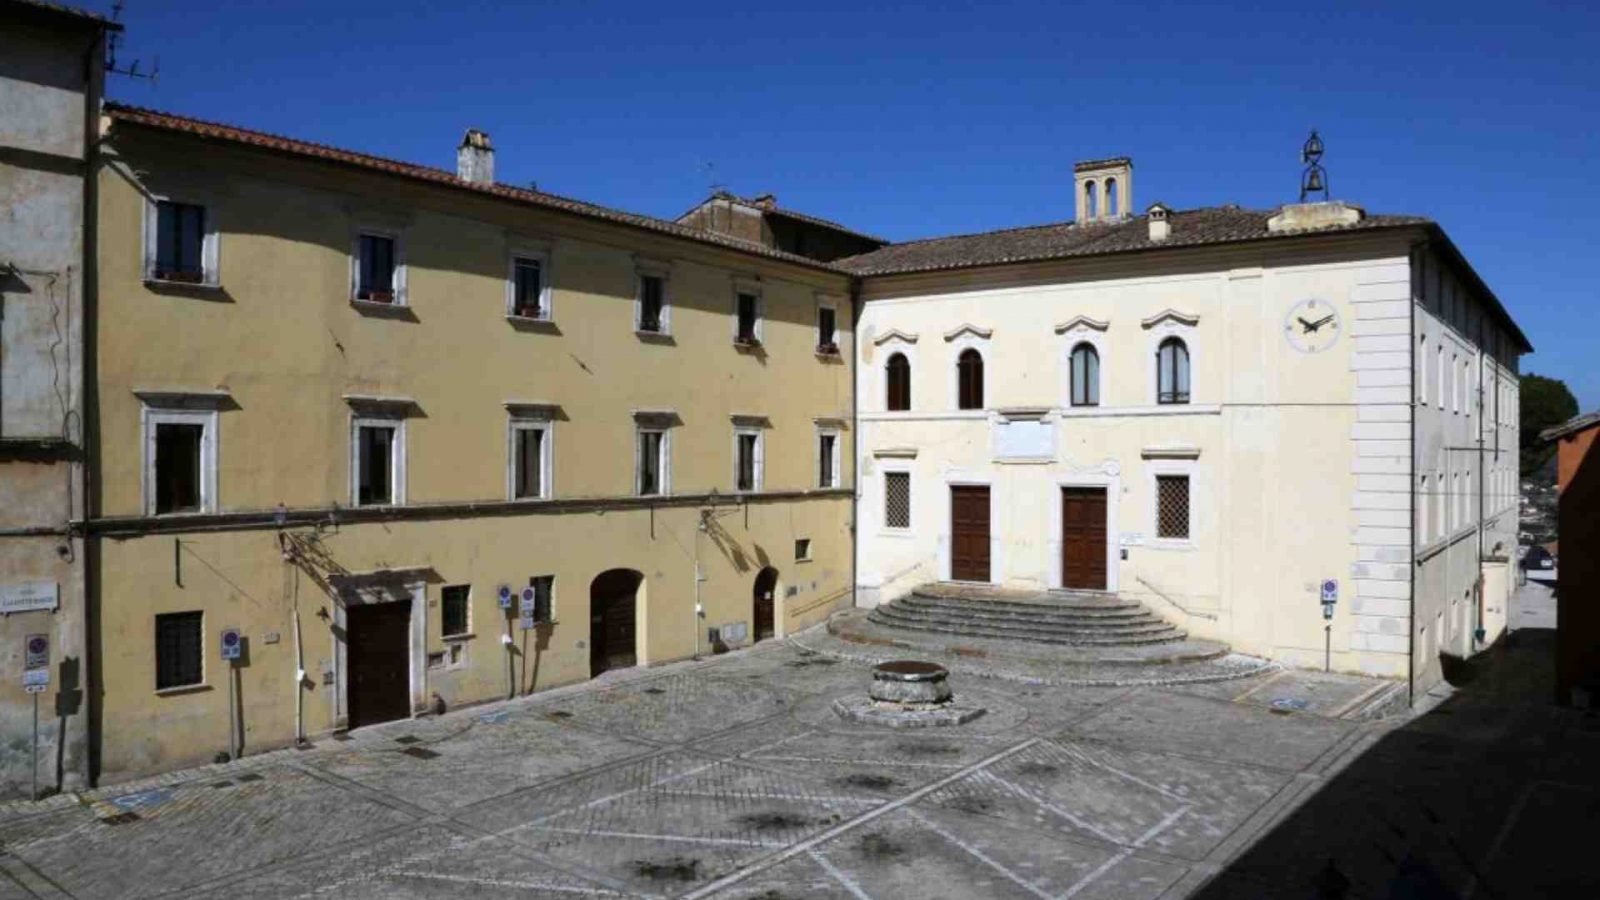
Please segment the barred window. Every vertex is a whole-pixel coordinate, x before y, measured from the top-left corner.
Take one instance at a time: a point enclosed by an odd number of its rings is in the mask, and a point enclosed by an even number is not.
[[[441,634],[445,638],[469,634],[469,615],[470,586],[464,585],[455,585],[441,588]]]
[[[202,635],[203,613],[196,611],[156,615],[156,690],[201,685],[203,678],[202,655]]]
[[[885,526],[891,528],[910,528],[910,501],[909,490],[910,474],[905,472],[885,473]]]
[[[1169,539],[1188,539],[1190,535],[1190,478],[1186,475],[1158,475],[1156,479],[1157,499],[1156,529],[1158,538]]]

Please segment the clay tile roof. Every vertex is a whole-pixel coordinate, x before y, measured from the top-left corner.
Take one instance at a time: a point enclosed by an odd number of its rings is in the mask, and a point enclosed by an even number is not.
[[[1544,442],[1553,441],[1584,430],[1591,427],[1600,426],[1600,410],[1578,416],[1564,423],[1546,429],[1540,432],[1539,439]]]
[[[479,185],[461,179],[453,172],[253,130],[152,110],[108,102],[105,109],[114,121],[217,140],[341,164],[470,191],[592,219],[596,219],[818,269],[839,272],[839,268],[804,257],[657,218],[593,204],[545,192],[501,184]]]
[[[108,30],[122,32],[123,26],[119,23],[108,19],[100,13],[44,0],[0,0],[0,7],[14,5],[49,13],[54,13],[79,19],[96,24]]]
[[[1267,221],[1277,210],[1248,210],[1231,206],[1223,206],[1170,213],[1171,235],[1162,242],[1149,241],[1147,216],[1133,217],[1120,222],[1060,223],[898,243],[864,254],[837,260],[836,264],[858,275],[922,272],[1144,250],[1290,237],[1311,232],[1267,232]],[[1356,225],[1319,229],[1315,233],[1368,230],[1390,227],[1431,224],[1428,219],[1412,216],[1370,215]]]

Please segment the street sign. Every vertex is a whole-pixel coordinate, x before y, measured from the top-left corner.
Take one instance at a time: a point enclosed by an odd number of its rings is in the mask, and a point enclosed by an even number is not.
[[[25,670],[23,680],[24,686],[39,685],[47,685],[50,681],[50,670],[47,668]]]
[[[25,639],[25,669],[29,670],[40,669],[48,669],[50,662],[50,643],[48,634],[28,634]]]
[[[221,659],[226,660],[237,660],[241,659],[242,641],[240,629],[235,627],[221,629]]]
[[[31,694],[44,693],[48,688],[48,684],[30,684],[25,686],[25,692]]]
[[[519,620],[519,625],[522,630],[530,630],[535,627],[536,617],[536,592],[531,586],[523,589],[520,595]]]
[[[1338,581],[1334,579],[1327,579],[1321,582],[1321,602],[1326,603],[1333,603],[1337,601],[1339,589]]]
[[[500,608],[505,609],[510,609],[513,605],[513,590],[509,584],[501,584],[497,589],[497,596]]]
[[[33,611],[54,610],[59,606],[59,586],[57,582],[43,581],[0,584],[0,614],[8,615],[13,613]]]

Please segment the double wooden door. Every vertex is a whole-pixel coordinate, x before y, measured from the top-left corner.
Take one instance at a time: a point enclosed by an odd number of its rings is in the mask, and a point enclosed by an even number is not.
[[[613,669],[632,667],[637,664],[636,643],[636,596],[643,575],[633,570],[617,569],[604,572],[593,581],[591,587],[591,676]]]
[[[959,581],[990,582],[991,578],[990,563],[990,488],[986,486],[951,486],[951,579]]]
[[[1069,487],[1061,489],[1062,542],[1062,588],[1105,590],[1107,586],[1107,569],[1106,492],[1104,488]]]
[[[410,716],[410,601],[389,602],[351,605],[346,608],[348,725],[352,728],[404,718]]]

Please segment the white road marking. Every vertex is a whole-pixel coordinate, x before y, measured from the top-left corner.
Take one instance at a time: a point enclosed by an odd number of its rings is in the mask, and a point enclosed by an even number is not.
[[[670,842],[693,843],[720,845],[733,845],[775,848],[787,846],[785,842],[762,841],[757,839],[724,838],[654,834],[591,829],[565,828],[550,826],[531,826],[532,830],[585,836],[651,840]]]
[[[906,811],[922,825],[976,858],[1018,885],[1043,900],[1055,900],[1051,895],[1015,873],[982,851],[931,821],[914,809]]]
[[[874,900],[856,882],[845,873],[834,865],[822,854],[813,848],[806,853],[857,900]]]
[[[1067,820],[1078,827],[1090,832],[1108,842],[1119,846],[1123,843],[1119,838],[1104,831],[1091,823],[1076,816],[1058,805],[988,771],[980,773],[977,777],[997,784],[1003,789],[1020,797]]]

